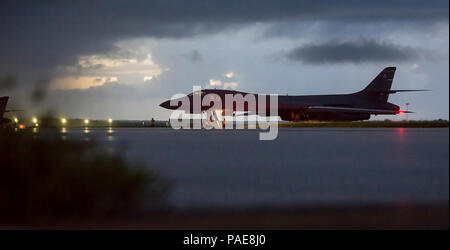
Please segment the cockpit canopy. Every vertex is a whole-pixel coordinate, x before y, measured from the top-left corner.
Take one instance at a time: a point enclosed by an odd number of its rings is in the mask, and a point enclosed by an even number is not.
[[[206,93],[204,91],[198,90],[200,91],[196,91],[189,94],[188,96],[199,95],[203,95]]]

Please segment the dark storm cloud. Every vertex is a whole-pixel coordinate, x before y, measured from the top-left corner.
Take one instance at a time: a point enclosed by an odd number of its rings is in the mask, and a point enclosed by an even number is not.
[[[424,1],[415,0],[409,1],[362,1],[358,0],[344,1],[289,1],[285,0],[277,1],[261,0],[247,1],[235,0],[219,1],[197,0],[188,1],[166,0],[142,0],[136,1],[114,0],[107,1],[10,1],[2,3],[0,10],[0,52],[2,56],[0,60],[0,73],[5,72],[18,73],[25,68],[28,72],[52,69],[55,65],[72,64],[78,55],[83,54],[108,52],[115,49],[113,43],[121,39],[140,37],[169,38],[181,38],[223,31],[227,28],[239,27],[246,24],[277,22],[289,20],[308,21],[322,21],[369,22],[391,20],[421,21],[426,20],[448,20],[448,0]]]
[[[201,62],[203,61],[203,57],[199,51],[197,50],[192,50],[188,55],[189,60],[191,60],[193,62],[198,63],[196,62]]]
[[[8,75],[6,76],[0,77],[0,91],[9,90],[15,87],[16,79],[12,76]]]
[[[376,62],[398,62],[410,60],[415,58],[419,55],[415,50],[409,47],[405,47],[399,46],[385,42],[380,42],[373,40],[360,40],[356,41],[347,41],[345,42],[331,41],[321,44],[309,44],[295,48],[286,54],[287,58],[293,61],[301,61],[308,64],[341,63],[353,63]]]

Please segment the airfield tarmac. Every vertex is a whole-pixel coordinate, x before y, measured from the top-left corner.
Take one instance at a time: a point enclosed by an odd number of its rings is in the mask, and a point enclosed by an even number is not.
[[[391,203],[448,203],[449,191],[449,128],[280,128],[278,138],[272,141],[258,141],[258,130],[223,130],[219,131],[193,130],[177,130],[162,128],[115,128],[111,130],[105,129],[69,129],[62,135],[67,139],[95,140],[107,151],[112,153],[119,152],[124,153],[128,159],[143,162],[174,183],[168,199],[172,208],[180,209],[276,207],[331,205],[357,205]]]
[[[161,128],[124,128],[96,129],[44,129],[35,132],[35,136],[44,136],[48,133],[59,136],[64,140],[96,141],[104,152],[110,154],[124,154],[128,160],[144,162],[149,169],[155,170],[174,184],[166,198],[167,208],[160,210],[146,210],[114,220],[62,221],[46,221],[3,223],[0,228],[55,229],[59,228],[72,229],[279,229],[306,228],[417,228],[448,228],[449,128],[281,128],[275,141],[258,141],[258,130],[228,130],[216,131],[176,130]]]

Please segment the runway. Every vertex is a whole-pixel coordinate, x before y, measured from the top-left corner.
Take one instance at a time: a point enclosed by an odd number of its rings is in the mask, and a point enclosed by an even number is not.
[[[177,130],[157,128],[125,128],[121,129],[69,129],[60,135],[69,140],[96,140],[106,152],[113,153],[123,152],[129,160],[145,162],[149,168],[156,169],[160,174],[173,182],[173,188],[168,197],[169,206],[182,210],[198,208],[237,208],[342,205],[393,204],[448,204],[449,190],[448,176],[449,172],[449,128],[420,129],[416,128],[298,128],[280,129],[278,138],[273,141],[258,141],[258,130],[224,130],[220,131],[192,130]]]

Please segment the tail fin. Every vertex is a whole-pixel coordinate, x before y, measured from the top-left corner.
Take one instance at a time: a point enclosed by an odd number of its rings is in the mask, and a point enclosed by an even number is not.
[[[0,119],[2,118],[4,113],[6,109],[6,107],[9,97],[5,96],[6,97],[0,97]]]
[[[366,88],[361,91],[362,92],[371,95],[377,99],[382,101],[387,102],[393,79],[395,74],[396,68],[397,67],[388,67],[384,69],[370,82],[370,83]]]

